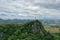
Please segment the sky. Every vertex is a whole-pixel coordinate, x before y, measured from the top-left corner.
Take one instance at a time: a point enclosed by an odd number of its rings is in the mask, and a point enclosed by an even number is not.
[[[52,18],[53,20],[53,18],[58,19],[60,19],[60,0],[0,0],[0,18],[5,19],[35,19],[35,17],[38,19],[48,18]]]

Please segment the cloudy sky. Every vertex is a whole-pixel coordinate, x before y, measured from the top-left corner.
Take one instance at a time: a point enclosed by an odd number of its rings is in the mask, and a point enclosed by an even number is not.
[[[53,18],[60,19],[60,0],[0,0],[0,18],[5,19],[34,19],[35,17],[39,19],[44,18]]]

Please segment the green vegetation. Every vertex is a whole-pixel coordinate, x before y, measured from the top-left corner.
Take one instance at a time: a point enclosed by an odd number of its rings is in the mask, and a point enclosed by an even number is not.
[[[53,33],[54,36],[56,40],[60,40],[60,33]]]
[[[47,33],[44,29],[42,25],[42,23],[37,20],[35,21],[28,22],[24,24],[1,24],[0,27],[0,40],[55,40],[54,36],[53,36],[49,33]]]

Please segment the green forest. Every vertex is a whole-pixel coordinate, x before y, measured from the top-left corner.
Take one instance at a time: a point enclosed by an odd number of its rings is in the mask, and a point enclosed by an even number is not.
[[[57,39],[53,36],[55,35],[50,34],[50,33],[45,31],[43,26],[41,22],[37,20],[33,21],[31,21],[26,23],[20,24],[0,24],[0,40],[60,40],[58,39]]]

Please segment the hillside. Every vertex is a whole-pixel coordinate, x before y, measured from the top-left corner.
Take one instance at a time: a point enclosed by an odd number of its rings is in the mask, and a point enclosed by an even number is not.
[[[43,26],[42,23],[37,20],[29,22],[28,22],[24,24],[4,24],[0,25],[0,40],[55,40],[53,36],[49,33],[48,33],[45,31]]]

